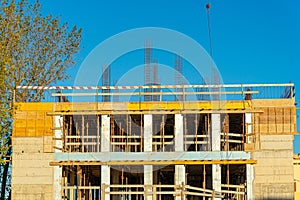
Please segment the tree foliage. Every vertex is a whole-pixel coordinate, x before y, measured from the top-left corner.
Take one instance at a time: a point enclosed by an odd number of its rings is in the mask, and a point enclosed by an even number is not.
[[[11,153],[10,144],[13,104],[14,101],[30,102],[31,101],[39,101],[43,99],[44,95],[42,90],[29,91],[25,90],[19,91],[15,90],[16,86],[21,85],[37,85],[46,86],[68,78],[66,71],[69,67],[73,66],[75,61],[73,56],[79,51],[81,39],[81,30],[75,26],[70,28],[67,23],[62,23],[59,18],[51,15],[43,16],[41,10],[41,5],[37,0],[33,5],[26,0],[0,0],[0,131],[1,141],[0,146],[2,174],[1,186],[1,199],[4,199],[3,189],[7,187],[7,177],[4,173],[9,166],[9,162],[4,162]]]

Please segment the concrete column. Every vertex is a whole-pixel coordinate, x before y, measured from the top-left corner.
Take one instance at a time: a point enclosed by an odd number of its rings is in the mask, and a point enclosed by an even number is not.
[[[246,178],[247,196],[247,200],[253,200],[254,198],[253,194],[253,190],[254,172],[254,166],[249,164],[247,164],[246,167]],[[252,132],[252,113],[245,113],[245,118],[246,134],[251,134]],[[251,137],[246,137],[247,143],[250,144],[252,143]]]
[[[101,152],[110,152],[110,116],[108,115],[102,115],[101,118]]]
[[[184,146],[183,129],[183,115],[181,114],[175,114],[175,151],[178,152],[183,152],[184,150]]]
[[[145,193],[145,200],[152,200],[152,196],[150,193],[149,195],[146,193],[152,192],[153,178],[153,165],[144,165],[144,177]]]
[[[108,115],[102,115],[101,118],[101,152],[110,152],[110,116]],[[101,187],[104,183],[106,185],[110,185],[110,166],[106,165],[102,165],[101,168]],[[110,199],[110,195],[109,194],[105,194],[105,200],[109,200]],[[107,187],[105,188],[105,192],[109,192],[111,188]],[[102,193],[101,195],[103,195]]]
[[[101,187],[104,183],[106,185],[110,185],[110,166],[106,165],[102,165],[101,168]],[[109,200],[110,198],[110,194],[105,194],[105,200]],[[105,190],[105,192],[110,192],[110,188],[108,187],[106,187]],[[103,195],[102,193],[101,196]],[[101,191],[103,191],[102,189]]]
[[[184,165],[175,165],[175,173],[174,182],[176,186],[180,186],[180,187],[180,188],[176,189],[176,193],[175,200],[182,200],[186,199],[185,196],[182,196],[182,192],[183,188],[182,189],[181,186],[183,186],[186,184],[185,167]]]
[[[221,150],[220,146],[220,142],[221,124],[221,118],[220,114],[211,114],[211,145],[212,151],[219,151]],[[221,166],[218,164],[213,164],[212,167],[212,173],[213,189],[217,192],[221,192]],[[217,199],[221,199],[219,198],[214,198]]]
[[[184,145],[183,126],[183,115],[181,114],[175,114],[175,134],[174,132],[175,138],[175,151],[178,152],[183,152],[184,150]],[[185,167],[184,165],[175,165],[175,173],[174,182],[176,186],[183,186],[186,184]],[[177,188],[179,189],[176,189],[177,196],[176,194],[175,200],[181,200],[185,199],[185,196],[182,196],[182,189],[184,188]]]
[[[246,134],[251,134],[252,132],[252,113],[245,113],[245,120],[246,130]],[[249,138],[251,137],[247,137],[246,139],[248,144],[252,143],[251,139]]]
[[[144,152],[152,152],[152,142],[153,128],[153,124],[152,126],[153,119],[152,115],[148,114],[145,114],[144,117],[144,139],[143,137],[144,141]]]
[[[221,166],[218,164],[213,164],[212,167],[212,174],[213,188],[216,192],[220,193],[221,191]],[[215,200],[221,200],[221,198],[215,198]]]
[[[211,114],[211,147],[212,151],[220,151],[220,141],[221,125],[221,118],[220,114]]]
[[[62,196],[62,184],[61,186],[62,180],[62,167],[58,166],[54,166],[53,174],[54,174],[53,190],[53,194],[54,200],[61,200]],[[62,138],[63,136],[62,128],[63,124],[63,117],[59,116],[55,116],[54,119],[54,127],[57,128],[54,132],[55,132],[55,137],[58,138]],[[62,140],[56,140],[55,145],[55,146],[59,148],[63,148],[63,145]],[[55,149],[55,152],[62,152],[61,150],[57,149]],[[60,128],[62,129],[57,129]]]
[[[153,124],[153,116],[149,114],[145,114],[144,117],[144,139],[143,137],[144,143],[144,152],[152,152],[152,143],[153,127],[152,122]],[[151,192],[152,191],[153,179],[153,165],[144,165],[144,179],[145,191],[146,195],[145,196],[145,200],[152,200],[152,195],[147,195],[147,192]]]
[[[247,190],[247,200],[253,200],[254,198],[253,193],[253,189],[254,173],[254,166],[249,164],[247,164],[246,167],[246,171],[247,181],[246,179],[247,186],[246,184]]]

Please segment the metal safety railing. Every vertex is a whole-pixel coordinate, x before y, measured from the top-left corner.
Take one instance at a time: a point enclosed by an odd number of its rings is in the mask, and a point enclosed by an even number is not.
[[[16,90],[49,91],[45,95],[46,100],[51,101],[69,101],[74,102],[85,101],[102,102],[100,101],[108,102],[106,101],[128,102],[151,101],[172,101],[177,101],[222,100],[239,100],[262,99],[291,98],[295,97],[295,89],[293,83],[285,83],[283,84],[231,84],[209,85],[158,85],[136,86],[17,86]],[[147,98],[150,96],[154,97],[156,98]]]

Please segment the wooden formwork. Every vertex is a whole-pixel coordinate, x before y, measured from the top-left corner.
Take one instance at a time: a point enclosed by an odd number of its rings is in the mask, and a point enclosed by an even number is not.
[[[262,135],[267,135],[274,134],[285,135],[296,134],[296,110],[295,103],[293,99],[280,99],[278,100],[253,100],[253,106],[258,109],[262,111],[261,113],[255,113],[253,117],[254,128],[254,132],[259,133]]]
[[[26,136],[30,137],[39,136],[52,136],[53,134],[53,117],[48,115],[47,114],[47,113],[52,111],[53,104],[51,103],[24,103],[18,104],[18,102],[16,105],[16,109],[14,115],[13,136]]]

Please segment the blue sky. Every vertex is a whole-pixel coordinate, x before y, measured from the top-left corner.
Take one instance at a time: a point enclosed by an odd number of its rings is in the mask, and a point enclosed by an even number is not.
[[[264,1],[256,0],[210,0],[211,6],[211,22],[213,49],[213,58],[220,72],[225,83],[279,83],[294,82],[297,89],[300,84],[300,36],[300,0],[268,0]],[[160,27],[172,29],[183,33],[200,43],[205,49],[209,51],[209,44],[207,26],[207,19],[205,6],[208,0],[154,0],[150,1],[140,0],[91,0],[85,1],[63,0],[41,0],[44,13],[56,16],[61,16],[62,21],[68,21],[70,25],[76,25],[83,29],[82,49],[77,57],[78,64],[69,72],[73,79],[65,83],[67,85],[72,82],[81,63],[94,47],[106,39],[120,32],[135,28],[146,27]],[[140,51],[135,54],[140,55],[137,61],[130,59],[125,62],[129,65],[143,64],[143,55]],[[300,137],[296,135],[295,152],[300,153]],[[300,92],[296,95],[296,100],[300,98]],[[122,64],[122,59],[118,62]]]

